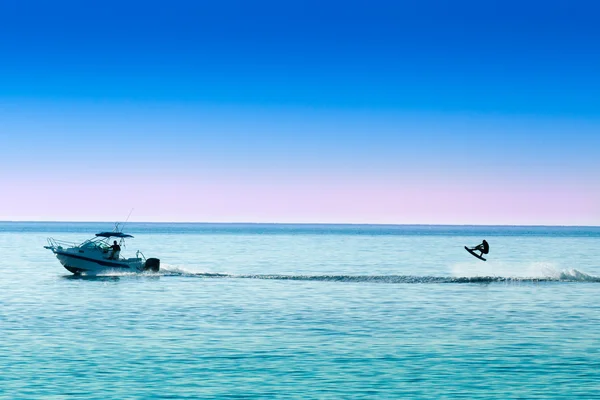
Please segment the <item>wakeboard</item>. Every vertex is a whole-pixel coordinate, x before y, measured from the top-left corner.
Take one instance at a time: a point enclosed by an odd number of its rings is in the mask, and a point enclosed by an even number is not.
[[[464,248],[471,254],[475,257],[480,259],[484,261],[486,261],[486,259],[481,256],[474,251],[465,246]]]

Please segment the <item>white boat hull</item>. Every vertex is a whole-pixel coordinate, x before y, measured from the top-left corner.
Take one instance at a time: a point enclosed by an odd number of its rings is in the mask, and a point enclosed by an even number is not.
[[[144,269],[144,262],[141,258],[121,259],[120,260],[98,259],[89,258],[82,255],[72,254],[66,251],[62,252],[58,251],[55,253],[57,258],[64,267],[69,271],[76,274],[84,274],[95,275],[103,273],[120,272],[128,272],[133,273],[142,272]]]

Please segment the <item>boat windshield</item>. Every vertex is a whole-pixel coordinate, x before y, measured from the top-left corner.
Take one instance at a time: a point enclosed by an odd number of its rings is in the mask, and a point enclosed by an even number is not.
[[[89,248],[87,249],[96,248],[105,249],[109,247],[111,247],[103,240],[98,240],[95,238],[93,239],[87,240],[80,245],[79,247],[84,248]]]

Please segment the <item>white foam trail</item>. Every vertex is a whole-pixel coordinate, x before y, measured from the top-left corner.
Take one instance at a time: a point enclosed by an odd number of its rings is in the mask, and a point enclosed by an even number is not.
[[[568,269],[570,270],[565,270],[560,273],[559,279],[564,280],[572,281],[587,282],[600,282],[600,277],[596,277],[577,270],[578,269]]]
[[[166,276],[174,276],[172,275],[181,276],[188,276],[211,277],[234,277],[234,275],[226,273],[220,273],[208,271],[200,271],[179,266],[166,264],[164,267],[161,265],[160,271],[156,274]]]
[[[199,272],[198,271],[190,270],[183,267],[178,266],[174,265],[161,265],[160,271],[158,273],[161,275],[179,274],[182,275],[195,275]]]
[[[547,263],[512,264],[490,263],[484,267],[480,265],[475,268],[469,263],[460,263],[453,266],[453,276],[378,275],[290,275],[268,274],[234,274],[205,271],[199,271],[176,265],[166,265],[157,273],[148,271],[139,273],[111,271],[97,277],[114,278],[139,276],[158,277],[178,276],[183,277],[246,279],[277,280],[312,281],[370,283],[483,283],[506,282],[600,282],[600,277],[593,276],[573,268],[560,271],[552,265]]]
[[[496,276],[522,278],[528,277],[545,278],[554,278],[559,279],[560,274],[557,269],[555,263],[543,262],[517,263],[511,263],[496,261],[488,261],[484,263],[463,262],[452,265],[452,276],[460,277],[477,276]]]

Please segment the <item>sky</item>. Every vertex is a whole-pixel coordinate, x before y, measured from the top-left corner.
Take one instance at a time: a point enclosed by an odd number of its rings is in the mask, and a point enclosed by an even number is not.
[[[0,221],[123,221],[133,208],[130,221],[553,225],[600,225],[600,25],[596,22],[600,6],[591,1],[382,1],[134,1],[0,0]]]

